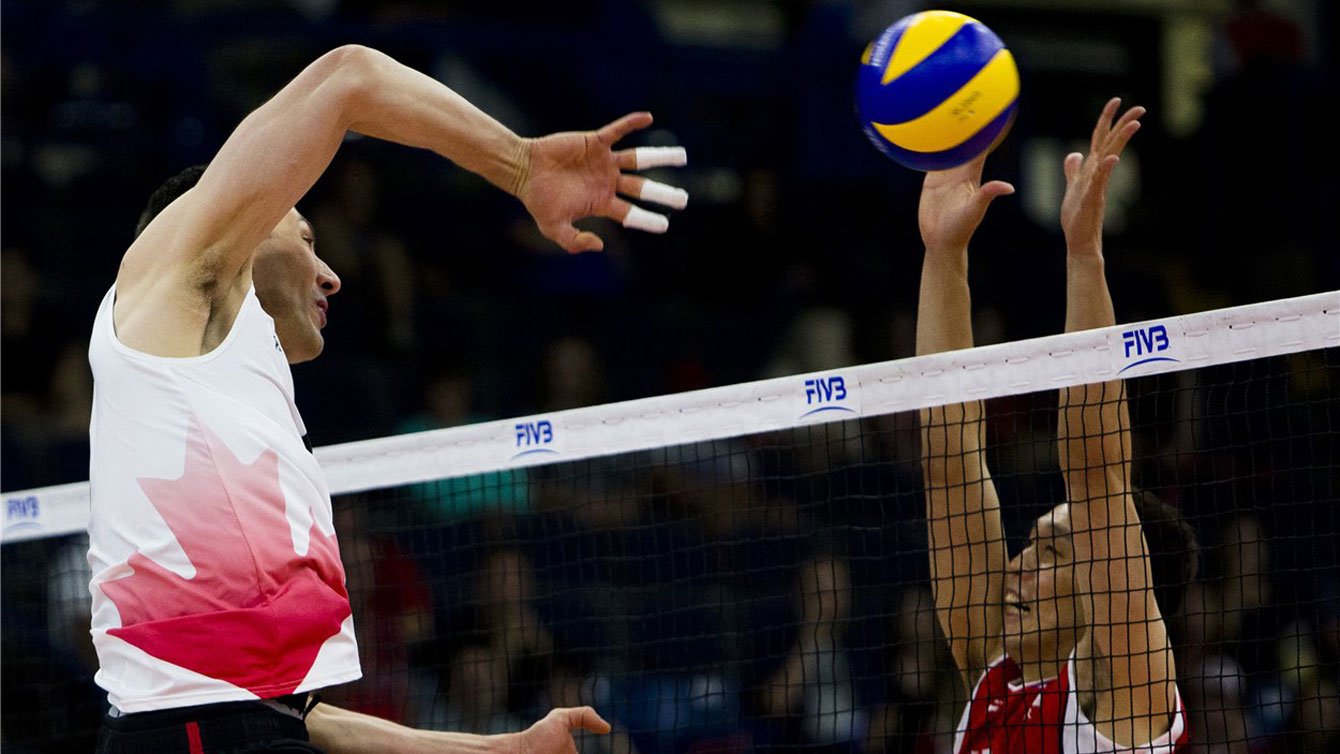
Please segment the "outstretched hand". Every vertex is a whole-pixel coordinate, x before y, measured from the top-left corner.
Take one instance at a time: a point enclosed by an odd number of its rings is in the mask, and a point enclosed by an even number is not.
[[[610,733],[611,725],[601,718],[590,706],[578,708],[557,708],[550,711],[546,716],[518,735],[515,754],[576,754],[572,731],[579,730],[601,734]]]
[[[653,201],[677,209],[686,207],[688,196],[683,190],[623,172],[661,166],[686,164],[683,148],[644,148],[613,151],[613,145],[632,132],[648,127],[653,121],[649,112],[628,114],[596,131],[558,133],[529,140],[527,165],[516,193],[532,216],[543,234],[570,253],[602,250],[604,241],[594,232],[574,228],[574,221],[595,216],[613,219],[628,227],[661,234],[668,228],[668,219],[663,215],[650,212],[619,198],[616,194]]]
[[[1077,152],[1067,155],[1063,164],[1066,181],[1066,190],[1061,208],[1061,222],[1070,252],[1101,253],[1101,240],[1108,182],[1124,148],[1140,127],[1139,118],[1147,112],[1144,107],[1136,106],[1129,109],[1113,122],[1121,100],[1115,97],[1107,102],[1092,132],[1089,154],[1085,156]]]
[[[919,225],[923,241],[928,252],[966,250],[969,240],[982,220],[991,201],[997,197],[1014,193],[1014,186],[1003,181],[992,181],[982,185],[981,180],[986,153],[970,162],[947,170],[926,172],[919,207]]]

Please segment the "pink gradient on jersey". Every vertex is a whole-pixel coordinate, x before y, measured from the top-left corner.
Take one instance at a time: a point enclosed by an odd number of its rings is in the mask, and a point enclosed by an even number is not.
[[[177,539],[196,571],[194,578],[183,578],[137,551],[128,560],[132,575],[100,584],[103,591],[117,606],[123,626],[107,631],[155,657],[194,672],[239,686],[263,698],[292,693],[308,674],[324,641],[337,633],[351,611],[335,535],[325,535],[312,523],[307,554],[297,555],[285,513],[285,498],[279,484],[277,452],[268,449],[250,464],[242,464],[215,434],[193,416],[187,429],[185,470],[179,479],[139,478],[139,484]]]

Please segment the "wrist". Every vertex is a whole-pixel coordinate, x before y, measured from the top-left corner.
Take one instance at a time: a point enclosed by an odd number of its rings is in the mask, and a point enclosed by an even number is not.
[[[513,135],[515,143],[508,152],[509,156],[505,163],[505,167],[508,172],[507,181],[499,185],[512,196],[520,197],[523,188],[529,177],[531,164],[531,158],[533,139]]]
[[[493,735],[487,738],[489,754],[525,754],[523,733],[518,732]]]
[[[1067,257],[1071,260],[1088,260],[1102,262],[1103,258],[1101,240],[1078,240],[1066,238]]]
[[[940,266],[950,266],[966,270],[967,264],[967,254],[968,250],[966,245],[925,245],[925,259],[927,264],[934,264]]]

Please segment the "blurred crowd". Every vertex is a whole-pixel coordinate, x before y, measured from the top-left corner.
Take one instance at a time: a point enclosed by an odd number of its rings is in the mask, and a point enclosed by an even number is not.
[[[319,253],[345,281],[331,305],[325,356],[295,369],[299,405],[316,446],[911,355],[920,249],[914,217],[919,180],[863,143],[851,106],[854,60],[885,24],[922,4],[890,0],[376,2],[372,0],[4,2],[1,28],[3,394],[0,480],[5,490],[86,479],[91,380],[85,354],[90,323],[150,191],[183,166],[207,161],[235,123],[323,50],[348,41],[373,45],[439,78],[523,134],[594,127],[630,109],[652,109],[658,125],[637,143],[687,146],[691,166],[654,176],[689,189],[693,200],[664,237],[635,237],[604,223],[605,254],[568,257],[547,244],[515,201],[429,155],[352,138],[300,208],[315,224]],[[328,699],[422,726],[490,732],[516,729],[553,704],[595,703],[617,722],[614,736],[582,743],[582,751],[671,754],[744,751],[945,752],[965,699],[930,606],[913,417],[901,415],[526,472],[500,472],[335,500],[366,678]],[[1322,752],[1339,748],[1340,577],[1337,573],[1336,359],[1316,354],[1279,364],[1183,374],[1136,385],[1134,413],[1146,482],[1191,516],[1205,545],[1201,576],[1174,624],[1179,672],[1197,752]],[[1207,22],[1210,67],[1190,126],[1142,129],[1114,187],[1107,265],[1121,322],[1334,289],[1340,281],[1333,140],[1326,131],[1338,86],[1324,3],[1239,2]],[[1050,4],[954,3],[987,22],[1013,47],[1025,80],[1020,118],[987,169],[1019,186],[1017,201],[996,202],[973,247],[978,343],[1047,335],[1062,328],[1063,270],[1056,216],[1061,159],[1111,93],[1166,110],[1166,47],[1176,27],[1159,18]],[[84,543],[75,537],[4,547],[4,749],[64,752],[88,739],[105,700],[92,685]],[[1057,495],[1047,403],[1026,395],[992,404],[993,460],[1013,535]]]
[[[693,202],[664,237],[635,236],[596,220],[609,245],[605,254],[568,257],[540,237],[516,201],[429,154],[351,138],[301,207],[317,228],[319,251],[346,283],[331,303],[326,355],[295,370],[300,405],[316,445],[458,422],[617,400],[909,355],[920,251],[914,215],[919,176],[884,160],[860,135],[851,103],[854,60],[885,23],[921,5],[909,0],[758,0],[725,4],[696,0],[459,3],[296,0],[289,2],[13,2],[3,6],[3,443],[3,487],[8,490],[87,478],[85,433],[91,386],[84,354],[93,311],[112,280],[141,207],[154,187],[186,165],[206,162],[238,121],[323,50],[351,41],[374,45],[446,82],[523,134],[592,127],[638,107],[655,111],[658,125],[636,143],[685,145],[692,164],[653,177],[689,188]],[[1063,277],[1056,218],[1061,159],[1112,93],[1149,105],[1152,119],[1118,172],[1109,214],[1109,269],[1122,322],[1309,293],[1337,286],[1335,157],[1321,116],[1337,99],[1325,4],[1240,2],[1181,39],[1167,18],[1062,7],[964,2],[955,7],[983,18],[1009,42],[1021,64],[1024,96],[1017,124],[987,169],[1019,186],[1019,196],[994,206],[974,248],[979,342],[1022,339],[1060,330]],[[1169,100],[1166,75],[1186,56],[1205,65],[1194,101]],[[475,415],[459,412],[461,378],[469,378]]]

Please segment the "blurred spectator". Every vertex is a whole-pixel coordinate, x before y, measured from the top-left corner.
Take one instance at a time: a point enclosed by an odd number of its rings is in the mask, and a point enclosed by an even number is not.
[[[853,350],[853,336],[851,320],[847,312],[832,308],[813,308],[803,311],[790,327],[785,338],[765,371],[764,376],[773,377],[811,372],[850,366],[856,362]]]
[[[55,310],[44,300],[47,289],[45,277],[34,267],[25,250],[7,246],[0,257],[0,327],[3,333],[0,411],[4,417],[4,489],[16,489],[57,479],[71,481],[85,477],[88,469],[88,429],[92,396],[92,376],[88,366],[85,341],[65,341]]]
[[[1179,690],[1184,690],[1191,734],[1192,751],[1205,754],[1247,754],[1253,750],[1248,737],[1249,729],[1243,707],[1246,689],[1246,679],[1242,667],[1231,658],[1221,654],[1213,654],[1191,662],[1186,662],[1179,658]]]
[[[334,343],[354,343],[357,351],[388,357],[412,352],[416,344],[414,314],[417,283],[410,258],[401,240],[388,232],[380,210],[383,191],[379,186],[376,172],[367,158],[356,154],[341,157],[328,181],[334,183],[327,198],[313,209],[311,219],[316,234],[318,253],[337,274],[358,284],[344,287],[334,302],[332,315]]]
[[[551,342],[545,352],[542,375],[544,392],[541,406],[543,411],[555,411],[597,404],[603,401],[606,391],[606,379],[602,361],[594,345],[587,339],[571,336],[566,336]]]
[[[541,689],[543,670],[555,649],[553,635],[538,612],[535,600],[535,573],[529,557],[514,547],[504,547],[485,553],[474,574],[473,589],[461,633],[470,642],[453,662],[451,688],[453,692],[486,683],[493,685],[488,689],[478,689],[487,699],[471,714],[527,713]],[[469,707],[454,697],[452,703],[459,710]],[[483,719],[474,719],[474,724],[481,724]]]
[[[1273,589],[1270,579],[1270,549],[1268,535],[1255,515],[1243,513],[1230,518],[1221,530],[1222,575],[1218,587],[1222,601],[1226,639],[1230,641],[1233,654],[1252,674],[1273,670],[1277,667],[1273,649],[1275,638],[1285,619],[1278,610],[1271,610]]]
[[[1233,13],[1225,23],[1225,30],[1234,62],[1238,69],[1247,69],[1262,65],[1273,65],[1297,63],[1302,62],[1305,51],[1305,39],[1301,29],[1292,21],[1269,8],[1270,3],[1259,0],[1236,0]]]
[[[433,679],[413,666],[413,658],[432,636],[430,593],[416,565],[401,552],[394,539],[375,530],[366,499],[360,496],[337,498],[334,523],[344,564],[363,677],[359,682],[322,691],[322,696],[335,705],[415,726],[424,711],[416,701],[432,697]]]
[[[1301,752],[1332,752],[1340,750],[1340,695],[1334,678],[1324,677],[1309,685],[1301,694],[1296,715],[1297,725],[1289,728],[1298,731],[1290,750]]]
[[[845,642],[851,611],[852,584],[847,562],[832,555],[820,555],[801,564],[797,577],[795,597],[798,610],[797,636],[782,666],[759,688],[761,712],[775,720],[794,721],[801,739],[810,750],[854,753],[864,745],[870,727],[870,709],[858,688],[849,650]]]
[[[412,517],[424,514],[431,522],[446,522],[465,519],[475,516],[492,516],[525,512],[530,506],[527,469],[512,469],[420,483],[412,486],[409,494],[419,503]],[[475,409],[475,378],[472,370],[444,360],[431,369],[424,385],[420,410],[399,424],[396,430],[401,433],[426,431],[464,425],[485,420]]]
[[[428,722],[433,728],[482,734],[509,733],[524,729],[528,723],[509,714],[507,710],[508,684],[506,659],[492,644],[472,643],[460,649],[451,657],[447,693],[447,708],[441,719]]]

